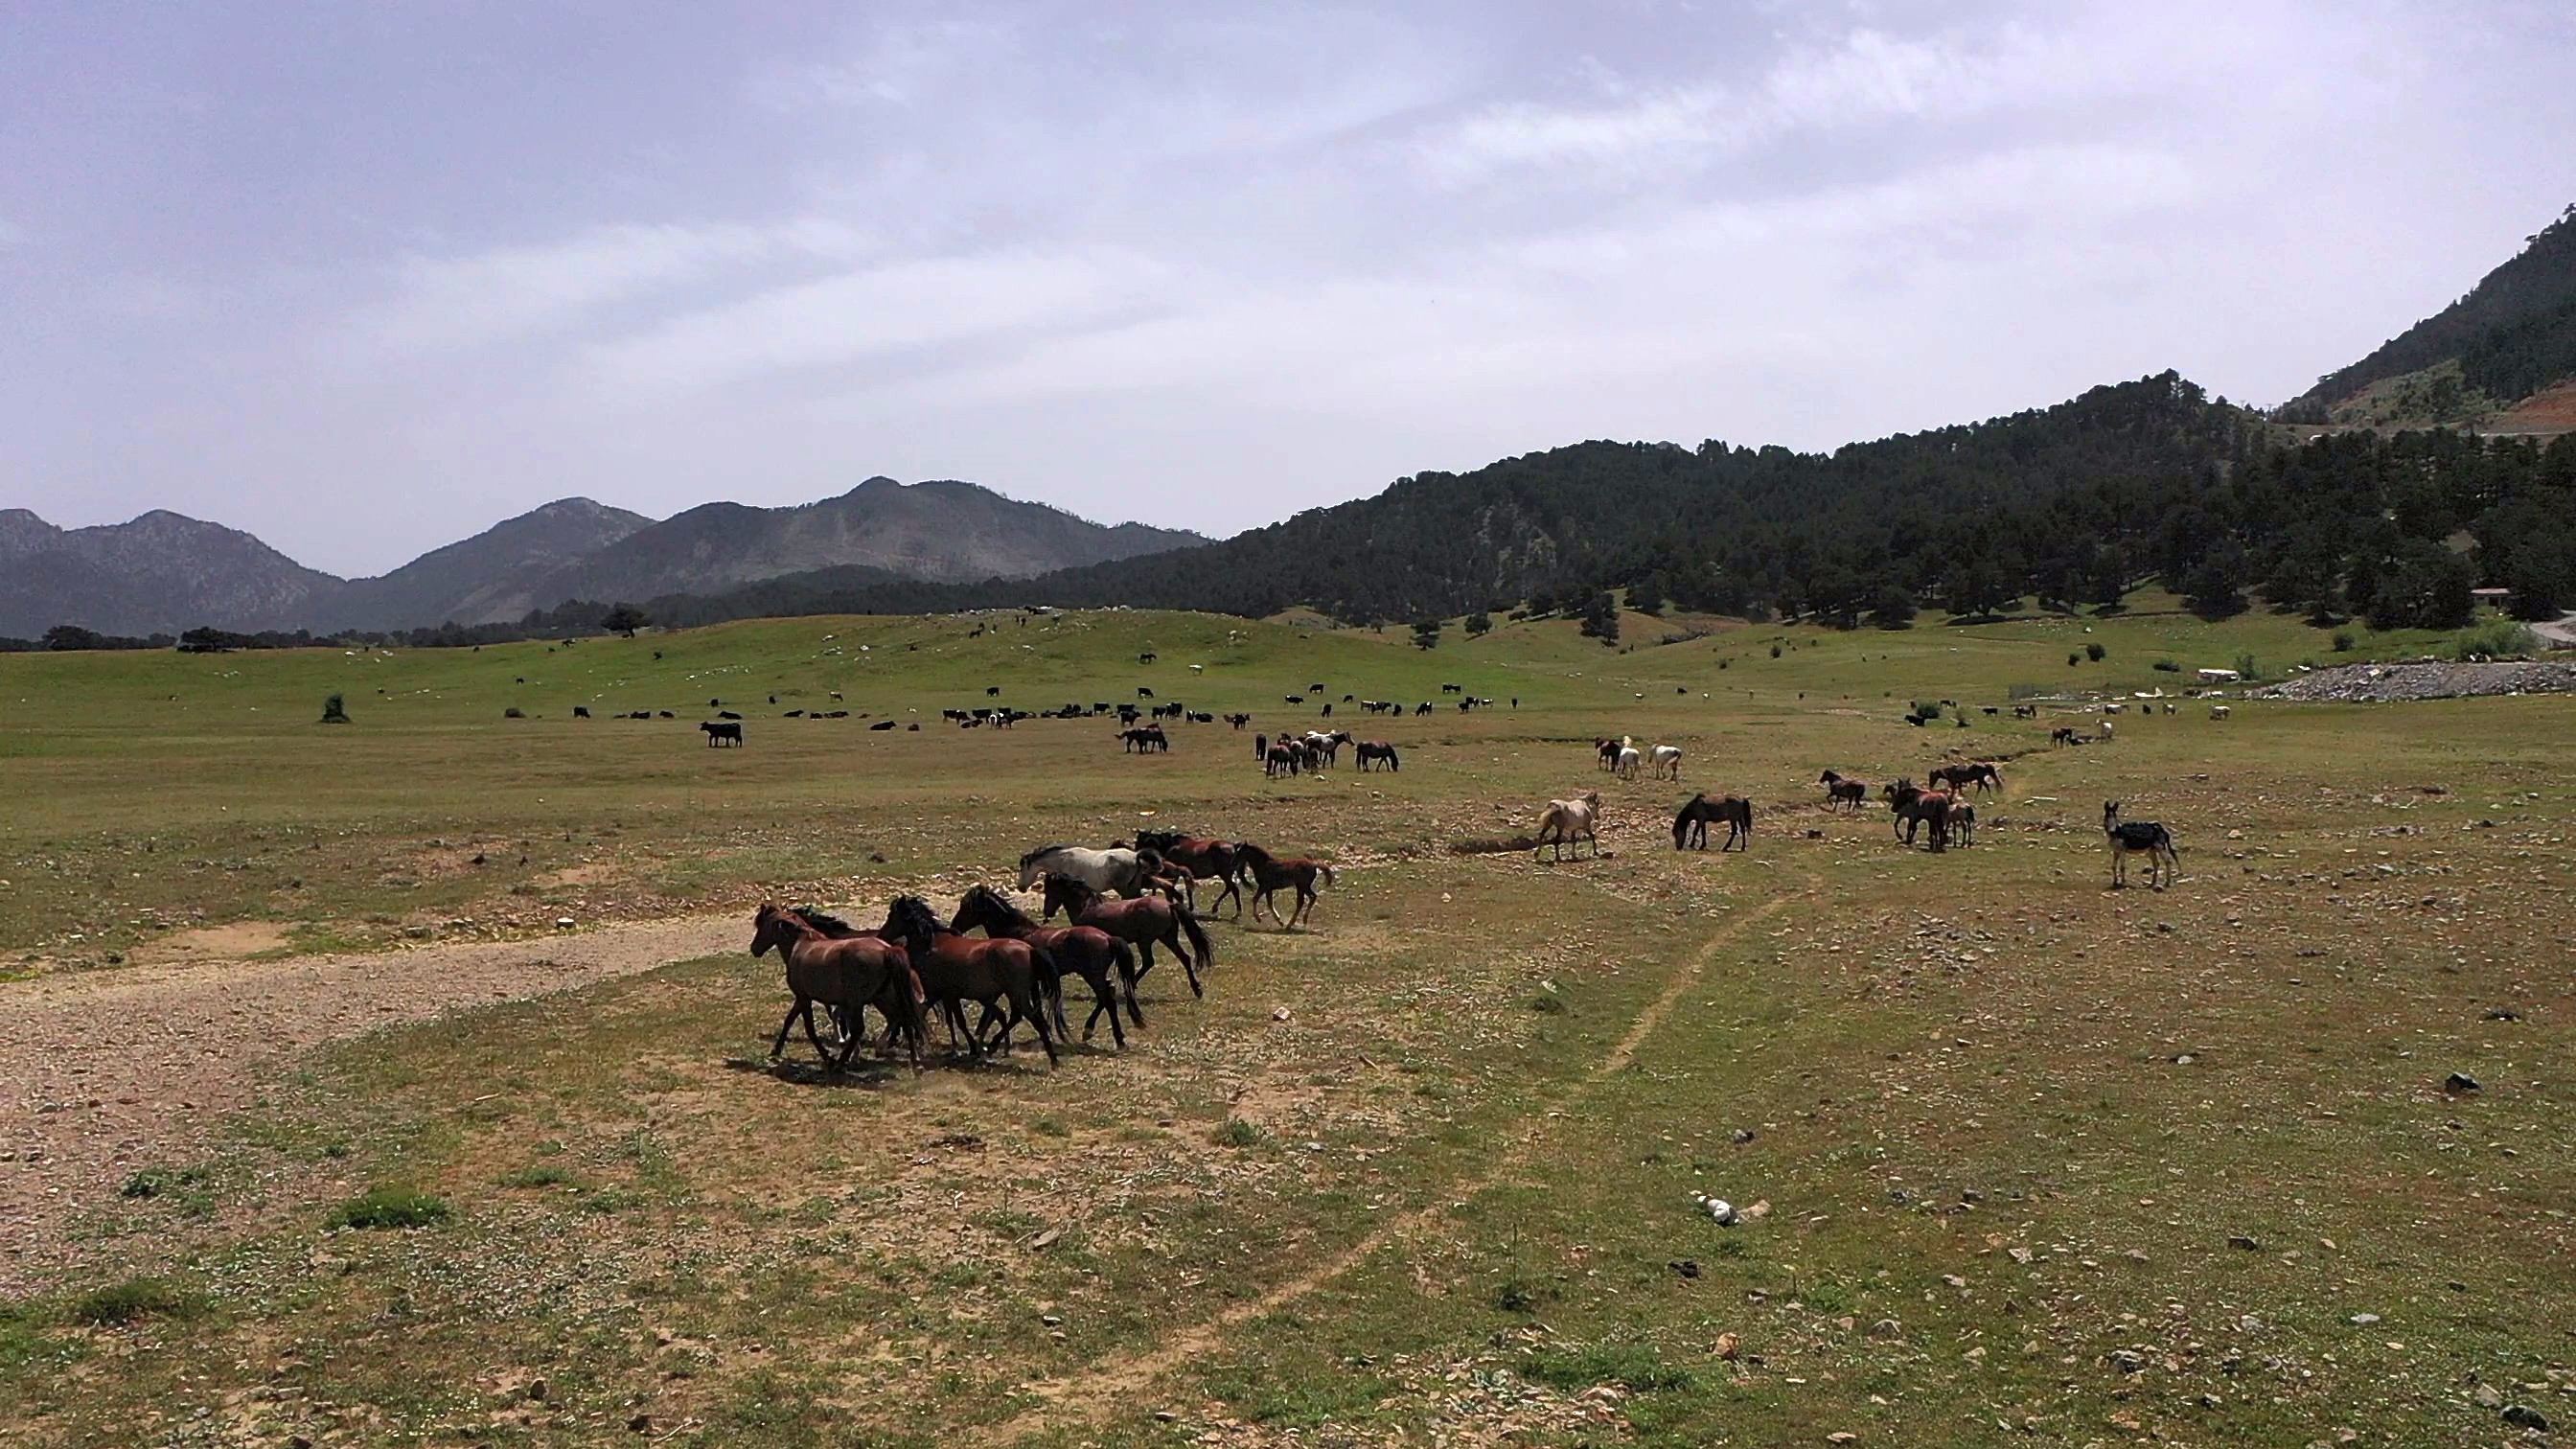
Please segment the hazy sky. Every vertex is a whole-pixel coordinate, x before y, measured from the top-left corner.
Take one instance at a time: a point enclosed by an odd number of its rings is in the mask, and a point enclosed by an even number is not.
[[[658,515],[707,499],[806,502],[875,475],[967,478],[1087,514],[1225,532],[1380,489],[1395,477],[1597,436],[1831,444],[2057,402],[2089,385],[2176,367],[2220,394],[2275,403],[2453,298],[2576,195],[2576,6],[2536,3],[2094,4],[1480,3],[1370,7],[538,3],[174,4],[12,0],[0,16],[0,501],[79,525],[164,506],[249,529],[317,568],[370,573],[552,497],[579,493]]]

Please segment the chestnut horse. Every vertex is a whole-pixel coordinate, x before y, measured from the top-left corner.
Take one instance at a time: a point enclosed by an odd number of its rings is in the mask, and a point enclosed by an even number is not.
[[[776,947],[785,966],[787,985],[794,999],[774,1041],[771,1059],[781,1057],[790,1027],[801,1019],[810,1043],[833,1072],[846,1071],[862,1033],[847,1031],[837,1060],[824,1048],[812,1015],[817,1001],[855,1013],[862,1006],[896,1004],[898,1028],[908,1026],[914,1070],[922,1069],[919,1009],[925,996],[904,949],[886,940],[861,937],[834,940],[793,912],[765,902],[757,911],[751,952],[756,958]]]
[[[1213,838],[1189,836],[1176,831],[1139,831],[1135,839],[1139,849],[1156,851],[1165,860],[1185,868],[1199,879],[1219,879],[1225,887],[1210,908],[1211,914],[1231,897],[1238,920],[1244,908],[1237,880],[1242,868],[1233,845]]]
[[[988,1020],[1001,1013],[996,1003],[1008,1002],[999,1040],[1006,1049],[1011,1031],[1023,1020],[1032,1025],[1053,1066],[1057,1053],[1047,1010],[1048,984],[1060,974],[1053,956],[1043,948],[1015,940],[976,940],[943,928],[927,903],[917,896],[902,896],[893,903],[882,931],[888,939],[901,941],[923,983],[929,1001],[942,1005],[953,1030],[967,1037],[970,1053],[980,1061],[986,1048],[978,1032],[966,1030],[962,1002],[982,1002]]]
[[[980,883],[966,892],[949,926],[958,934],[981,927],[990,938],[1019,940],[1048,951],[1063,969],[1083,977],[1095,992],[1095,1005],[1082,1032],[1087,1042],[1105,1012],[1119,1048],[1126,1046],[1118,1012],[1119,992],[1112,984],[1112,975],[1124,988],[1124,1000],[1137,1025],[1144,1025],[1135,997],[1136,959],[1128,944],[1096,928],[1084,926],[1052,928],[1041,925],[999,892]],[[1052,1000],[1057,1033],[1069,1039],[1072,1031],[1062,1015],[1060,990]]]
[[[1042,920],[1051,920],[1062,909],[1073,924],[1095,927],[1137,947],[1141,961],[1136,973],[1137,982],[1153,968],[1155,944],[1167,946],[1183,965],[1194,996],[1205,995],[1197,970],[1213,961],[1213,947],[1194,914],[1185,906],[1162,897],[1150,896],[1131,901],[1109,900],[1073,877],[1051,874],[1045,878]]]
[[[1302,919],[1311,924],[1311,912],[1318,897],[1317,880],[1319,875],[1326,886],[1333,883],[1334,875],[1330,864],[1308,858],[1276,858],[1255,844],[1237,842],[1235,849],[1256,889],[1252,912],[1255,922],[1263,906],[1268,905],[1274,920],[1284,929],[1295,926]],[[1281,921],[1275,907],[1274,893],[1284,887],[1294,887],[1296,902],[1288,919]]]

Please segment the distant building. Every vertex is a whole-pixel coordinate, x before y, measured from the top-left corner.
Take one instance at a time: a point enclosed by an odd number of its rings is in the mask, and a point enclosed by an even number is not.
[[[2226,684],[2240,682],[2242,676],[2238,670],[2230,668],[2205,668],[2197,670],[2198,677],[2202,683]]]

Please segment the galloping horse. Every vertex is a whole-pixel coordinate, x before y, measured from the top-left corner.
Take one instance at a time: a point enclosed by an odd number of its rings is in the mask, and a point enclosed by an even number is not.
[[[772,1060],[781,1056],[790,1027],[800,1019],[818,1055],[836,1072],[846,1071],[859,1042],[860,1032],[847,1033],[837,1060],[823,1046],[813,1018],[815,1002],[854,1012],[863,1006],[898,1002],[909,1018],[912,1062],[917,1073],[921,1067],[919,1009],[924,999],[924,988],[901,947],[882,939],[858,938],[834,940],[793,912],[765,903],[757,910],[751,951],[755,958],[776,947],[786,968],[787,984],[794,999],[773,1043]]]
[[[953,1030],[966,1037],[971,1055],[980,1060],[987,1050],[979,1030],[968,1031],[961,1003],[975,1000],[985,1007],[984,1021],[1002,1020],[997,1043],[1007,1049],[1011,1031],[1024,1020],[1033,1027],[1052,1066],[1058,1058],[1048,1014],[1049,985],[1060,973],[1051,952],[1019,940],[976,940],[942,927],[927,903],[917,896],[903,896],[894,901],[882,931],[889,940],[900,940],[931,1001],[941,1005]]]
[[[2116,801],[2104,803],[2103,828],[2111,857],[2113,890],[2125,888],[2125,862],[2129,854],[2147,855],[2151,888],[2160,891],[2166,888],[2178,866],[2178,854],[2170,831],[2157,822],[2123,822],[2119,820],[2120,804]]]
[[[1596,790],[1570,800],[1552,800],[1544,808],[1539,819],[1537,837],[1533,850],[1534,858],[1538,846],[1554,845],[1556,849],[1553,859],[1561,861],[1564,844],[1578,839],[1591,841],[1595,856],[1599,854],[1596,830],[1600,799]]]
[[[1901,779],[1882,790],[1890,805],[1892,832],[1899,834],[1908,846],[1913,845],[1918,825],[1929,824],[1931,828],[1930,848],[1938,850],[1946,848],[1950,809],[1956,798],[1948,792],[1922,790],[1909,779]]]
[[[1832,769],[1826,769],[1817,781],[1828,789],[1828,810],[1840,805],[1847,805],[1852,813],[1857,813],[1864,805],[1868,790],[1867,782],[1844,777]]]
[[[1704,793],[1695,795],[1681,808],[1672,825],[1675,849],[1687,848],[1695,841],[1696,848],[1707,849],[1708,826],[1711,821],[1725,822],[1729,833],[1720,850],[1744,849],[1748,851],[1753,825],[1753,804],[1748,799],[1730,795],[1712,801]]]
[[[1160,859],[1151,852],[1122,848],[1101,850],[1061,844],[1041,847],[1022,856],[1019,862],[1019,890],[1033,889],[1046,874],[1063,874],[1079,880],[1096,891],[1134,898],[1149,889],[1160,868]]]
[[[993,888],[979,884],[967,890],[949,926],[957,934],[981,927],[990,938],[1019,940],[1048,951],[1062,969],[1084,977],[1095,993],[1095,1004],[1082,1032],[1087,1043],[1103,1013],[1109,1018],[1117,1045],[1123,1049],[1125,1040],[1118,1012],[1119,992],[1112,979],[1123,985],[1126,1007],[1139,1027],[1144,1024],[1133,988],[1139,972],[1130,945],[1096,928],[1087,926],[1047,927],[1026,916],[1022,910]],[[1069,1039],[1072,1033],[1062,1014],[1060,991],[1051,1001],[1058,1033]]]
[[[842,1035],[864,1042],[867,1034],[866,1009],[872,1006],[886,1018],[888,1028],[883,1045],[890,1049],[899,1037],[908,1038],[916,1055],[926,1048],[926,1023],[920,1010],[921,990],[919,979],[907,962],[901,981],[890,981],[877,1000],[849,1006],[832,1005],[832,1014]],[[830,942],[858,939],[888,941],[881,931],[859,927],[839,917],[809,906],[793,906],[785,909]]]
[[[1255,887],[1253,918],[1256,922],[1263,905],[1268,905],[1274,920],[1285,929],[1296,925],[1303,919],[1311,923],[1311,912],[1318,898],[1317,879],[1330,886],[1334,880],[1333,868],[1327,863],[1304,857],[1278,858],[1252,843],[1239,843],[1234,847]],[[1288,918],[1280,922],[1273,897],[1282,887],[1293,887],[1296,901]]]
[[[1066,913],[1069,923],[1094,927],[1136,946],[1141,959],[1135,978],[1139,982],[1154,966],[1154,945],[1166,945],[1183,966],[1195,997],[1205,995],[1197,970],[1213,962],[1213,947],[1196,917],[1186,907],[1158,896],[1126,901],[1110,901],[1077,878],[1052,873],[1045,878],[1042,919],[1051,921],[1060,909]]]
[[[1209,909],[1211,914],[1229,898],[1235,902],[1235,916],[1239,919],[1244,908],[1237,879],[1243,867],[1233,844],[1212,838],[1188,836],[1176,831],[1138,831],[1136,839],[1139,850],[1150,850],[1192,872],[1199,879],[1220,879],[1226,887]]]

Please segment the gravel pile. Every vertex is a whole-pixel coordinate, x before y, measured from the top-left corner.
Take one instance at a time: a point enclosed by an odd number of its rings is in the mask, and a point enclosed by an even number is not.
[[[2252,698],[2302,701],[2383,702],[2473,696],[2576,691],[2576,662],[2464,663],[2427,661],[2385,665],[2357,664],[2324,669],[2252,692]]]

